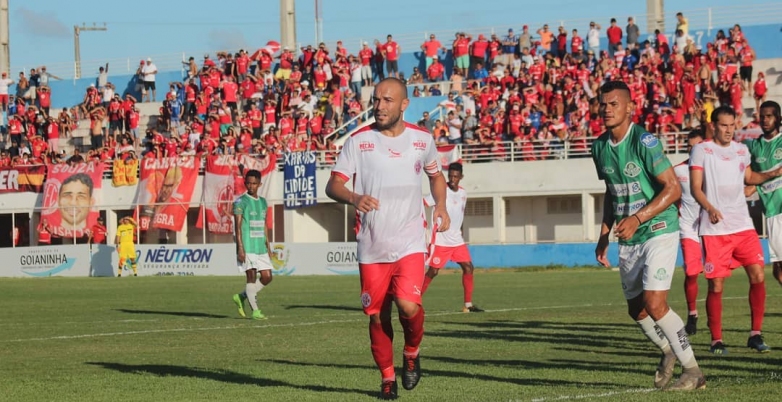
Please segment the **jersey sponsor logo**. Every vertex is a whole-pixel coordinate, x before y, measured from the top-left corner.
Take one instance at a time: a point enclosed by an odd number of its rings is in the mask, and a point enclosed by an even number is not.
[[[427,145],[426,142],[419,140],[413,142],[413,146],[415,150],[426,150]]]
[[[615,209],[615,215],[620,216],[628,216],[634,214],[646,205],[646,200],[640,200],[630,203],[620,203],[616,204]]]
[[[371,304],[371,296],[366,292],[365,292],[361,294],[361,302],[363,307],[366,308]]]
[[[689,182],[689,177],[687,176],[677,176],[677,178],[680,182],[685,183]]]
[[[630,182],[632,183],[613,184],[608,186],[613,196],[626,196],[633,195],[641,193],[641,187],[640,182]]]
[[[767,161],[767,158],[763,157],[758,157],[757,159],[756,157],[756,162],[759,163],[763,163]]]
[[[624,175],[628,177],[634,177],[638,176],[641,172],[641,169],[636,163],[632,162],[628,162],[625,166],[624,170],[623,171]]]
[[[777,160],[781,160],[782,158],[782,148],[778,148],[774,151],[773,158]]]
[[[760,186],[763,192],[768,193],[770,193],[776,190],[782,186],[782,177],[778,177],[764,183]]]
[[[613,167],[607,166],[605,167],[603,167],[602,172],[606,174],[613,174],[615,171]]]
[[[641,140],[645,147],[649,148],[653,148],[657,146],[659,142],[657,138],[653,135],[652,134],[647,132],[642,135],[640,140]]]
[[[399,152],[397,152],[389,148],[388,147],[388,151],[389,153],[391,158],[398,158],[402,156],[403,155]]]
[[[667,224],[665,221],[661,221],[652,225],[650,228],[651,232],[655,232],[661,230],[663,230],[667,228]]]
[[[363,141],[359,143],[359,150],[362,152],[374,151],[374,143],[367,141]]]
[[[747,155],[747,150],[742,148],[737,151],[737,155],[742,156],[743,156]]]
[[[708,147],[704,147],[703,149],[704,153],[711,155],[714,152],[712,148]]]

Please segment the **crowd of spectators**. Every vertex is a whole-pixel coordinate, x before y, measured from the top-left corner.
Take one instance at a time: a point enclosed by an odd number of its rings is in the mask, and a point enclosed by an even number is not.
[[[121,96],[108,79],[109,66],[101,67],[96,83],[87,88],[82,104],[50,114],[51,95],[46,84],[50,76],[44,67],[15,82],[3,75],[0,84],[0,102],[8,114],[6,147],[0,164],[53,163],[87,159],[150,158],[184,155],[252,153],[260,155],[308,150],[325,151],[331,161],[336,150],[333,140],[362,122],[354,119],[369,106],[360,89],[388,76],[400,78],[410,85],[411,97],[448,95],[441,104],[443,112],[435,119],[426,115],[418,124],[432,132],[438,144],[463,144],[466,159],[486,153],[505,160],[511,148],[524,160],[557,158],[565,147],[588,154],[588,142],[605,129],[599,116],[596,95],[601,84],[608,80],[624,80],[631,89],[635,105],[634,122],[663,137],[672,145],[681,139],[674,135],[695,126],[701,111],[726,103],[743,112],[744,95],[754,96],[758,103],[765,98],[766,88],[762,72],[753,77],[752,64],[756,55],[737,24],[727,34],[721,31],[702,49],[689,35],[688,20],[680,13],[673,41],[658,32],[646,41],[631,17],[623,30],[613,18],[606,30],[609,46],[601,50],[602,25],[592,21],[583,38],[577,28],[542,26],[533,31],[525,24],[518,35],[510,28],[506,36],[473,36],[459,31],[447,47],[433,35],[421,45],[420,62],[406,78],[397,65],[402,49],[390,34],[383,43],[375,39],[373,48],[366,42],[352,55],[339,41],[333,51],[324,44],[303,46],[295,55],[292,49],[227,52],[205,55],[200,63],[193,57],[185,63],[187,72],[183,81],[167,83],[158,115],[141,131],[138,100],[130,95]],[[150,58],[139,62],[135,88],[144,101],[157,101],[157,68]],[[60,151],[60,138],[67,140],[80,121],[89,119],[91,150],[81,155],[77,141],[73,156]],[[16,97],[7,93],[16,84]],[[346,121],[352,124],[334,133]]]

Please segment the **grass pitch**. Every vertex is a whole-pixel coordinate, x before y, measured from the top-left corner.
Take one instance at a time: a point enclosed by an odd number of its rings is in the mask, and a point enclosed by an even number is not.
[[[243,277],[187,277],[0,279],[0,401],[372,401],[379,388],[379,377],[369,350],[367,320],[360,311],[358,277],[279,277],[259,294],[259,302],[269,320],[261,322],[238,318],[230,296],[243,288]],[[724,336],[730,355],[723,357],[709,355],[704,301],[700,301],[701,323],[692,343],[707,378],[707,390],[682,395],[652,391],[653,374],[660,355],[627,316],[617,272],[593,269],[476,272],[474,300],[488,312],[481,314],[461,314],[461,283],[459,274],[442,274],[433,282],[424,300],[427,316],[422,352],[423,379],[414,391],[399,389],[401,401],[555,401],[579,399],[609,401],[647,400],[652,401],[777,401],[782,377],[782,290],[769,273],[765,338],[774,350],[764,356],[745,348],[749,325],[746,276],[739,271],[727,282],[724,303]],[[687,315],[682,292],[682,273],[678,270],[670,300],[677,313]],[[396,366],[401,366],[402,333],[396,320]],[[701,298],[705,297],[705,281],[701,281]]]

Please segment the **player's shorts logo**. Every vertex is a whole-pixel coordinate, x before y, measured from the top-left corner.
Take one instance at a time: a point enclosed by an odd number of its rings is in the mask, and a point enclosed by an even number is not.
[[[440,258],[439,257],[435,257],[434,259],[433,257],[432,263],[437,264],[441,263],[440,262]]]
[[[366,308],[371,304],[371,296],[366,292],[365,292],[361,294],[361,302],[363,307]]]
[[[704,266],[704,272],[708,274],[712,273],[714,270],[714,264],[710,262],[707,262]]]
[[[665,268],[659,268],[656,272],[654,276],[654,278],[658,280],[659,281],[663,281],[668,278],[668,274]]]

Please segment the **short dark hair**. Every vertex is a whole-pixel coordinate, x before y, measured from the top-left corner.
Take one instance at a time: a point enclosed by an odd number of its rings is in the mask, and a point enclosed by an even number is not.
[[[463,173],[463,165],[459,162],[454,162],[449,164],[448,169],[450,171],[456,171],[460,173]]]
[[[735,117],[736,115],[736,111],[731,106],[723,105],[713,110],[711,116],[711,122],[714,123],[718,121],[719,116],[724,115],[729,115]]]
[[[622,91],[626,92],[629,98],[631,93],[629,87],[622,81],[609,81],[601,86],[600,91],[601,94],[612,92],[616,90]]]
[[[257,178],[260,182],[262,176],[260,171],[255,169],[249,169],[245,174],[245,180],[251,178]]]
[[[688,133],[687,139],[689,140],[694,138],[698,138],[705,139],[705,134],[703,130],[701,129],[694,129]]]
[[[773,108],[773,114],[775,117],[777,126],[782,125],[782,112],[780,106],[780,104],[775,101],[767,100],[760,105],[759,109],[769,108]]]
[[[89,195],[92,196],[94,187],[93,181],[87,174],[83,173],[78,173],[71,176],[64,180],[60,187],[60,189],[66,185],[75,182],[79,182],[87,186],[89,190]]]

